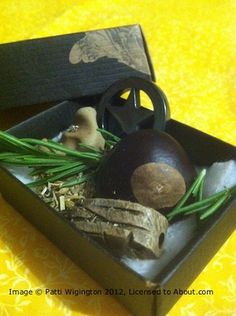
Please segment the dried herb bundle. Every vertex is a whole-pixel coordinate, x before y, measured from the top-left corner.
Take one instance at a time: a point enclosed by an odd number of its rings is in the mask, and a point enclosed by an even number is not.
[[[86,199],[87,198],[91,198],[95,196],[95,185],[93,180],[90,180],[83,183],[76,185],[62,188],[63,181],[57,181],[53,183],[49,183],[41,187],[37,187],[36,192],[39,196],[46,203],[55,210],[59,212],[63,212],[67,213],[76,205],[74,204]]]

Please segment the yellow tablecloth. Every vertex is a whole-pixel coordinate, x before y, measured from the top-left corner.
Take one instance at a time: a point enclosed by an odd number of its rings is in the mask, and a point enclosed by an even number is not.
[[[158,85],[167,93],[171,108],[172,117],[231,143],[236,145],[236,69],[235,65],[236,47],[236,3],[232,0],[203,0],[193,1],[183,0],[179,1],[165,0],[126,1],[122,0],[106,1],[97,0],[91,1],[81,0],[35,1],[31,0],[11,1],[0,0],[0,43],[19,40],[102,28],[120,25],[139,23],[143,28],[157,76]],[[95,296],[91,297],[55,296],[19,296],[9,295],[9,288],[27,289],[46,288],[65,288],[69,287],[95,289],[100,287],[92,279],[76,266],[42,235],[36,230],[0,197],[0,315],[79,315],[128,315],[127,311],[116,301],[110,297]],[[194,289],[213,289],[214,296],[183,296],[168,314],[170,315],[236,315],[236,275],[235,271],[236,255],[236,234],[234,233],[189,288]],[[6,120],[12,122],[9,112],[0,114],[0,128],[4,128],[7,124]]]

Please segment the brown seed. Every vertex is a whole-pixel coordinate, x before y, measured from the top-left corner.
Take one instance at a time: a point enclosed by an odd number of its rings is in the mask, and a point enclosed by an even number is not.
[[[151,162],[142,165],[135,169],[131,177],[131,186],[133,193],[135,197],[139,203],[146,206],[151,207],[157,210],[174,206],[184,194],[186,190],[185,182],[184,179],[178,170],[164,163],[158,163]]]

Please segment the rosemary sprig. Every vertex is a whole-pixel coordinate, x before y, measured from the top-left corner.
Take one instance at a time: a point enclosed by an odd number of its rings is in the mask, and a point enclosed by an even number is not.
[[[72,157],[85,158],[99,160],[103,156],[102,153],[94,148],[93,149],[94,152],[83,152],[75,150],[70,149],[61,144],[58,143],[53,141],[47,141],[35,139],[33,139],[27,138],[29,139],[21,139],[26,143],[36,145],[43,146],[47,148],[52,149],[57,151],[68,155]],[[83,145],[86,146],[88,149],[88,146],[87,145]]]
[[[98,128],[97,131],[99,131],[103,136],[106,140],[113,141],[115,143],[119,142],[121,139],[119,137],[104,129]]]
[[[68,148],[63,145],[52,140],[43,140],[28,138],[24,138],[20,139],[6,132],[0,131],[0,164],[6,164],[22,166],[27,166],[34,169],[31,173],[32,176],[36,176],[36,180],[28,184],[29,187],[39,186],[47,183],[64,179],[62,187],[70,186],[88,181],[89,179],[93,177],[105,153],[105,152],[84,144],[79,144],[82,150],[73,150]],[[111,133],[99,128],[100,133],[106,134],[107,141],[115,145],[120,139]]]
[[[200,220],[202,220],[206,218],[212,214],[216,211],[229,199],[231,195],[227,192],[226,191],[220,199],[219,199],[210,207],[203,213],[200,216]]]
[[[5,132],[0,131],[0,142],[4,147],[4,144],[9,146],[10,147],[12,146],[13,149],[20,149],[22,153],[23,152],[37,152],[37,149],[32,146],[9,134]]]
[[[81,176],[79,177],[81,178],[83,183],[85,181],[83,172],[91,169],[90,167],[85,165],[81,165],[80,167],[76,166],[77,167],[73,167],[63,172],[57,173],[56,175],[45,177],[40,180],[39,180],[29,183],[28,184],[29,187],[33,187],[44,184],[50,182],[55,182],[55,181],[70,177],[71,176],[75,175],[76,177],[79,173]],[[66,182],[63,183],[64,187]]]
[[[199,175],[192,184],[188,190],[182,198],[178,203],[174,209],[169,215],[174,215],[179,213],[179,211],[183,205],[184,205],[191,195],[196,195],[196,193],[198,189],[201,184],[201,183],[205,177],[206,173],[206,169],[203,169],[200,173]]]
[[[63,188],[66,187],[74,186],[82,183],[94,178],[94,177],[96,174],[96,170],[94,171],[86,174],[82,177],[80,177],[70,180],[64,182],[61,187]]]
[[[206,198],[203,198],[203,187],[206,174],[206,170],[203,169],[193,183],[189,189],[176,206],[171,212],[167,214],[167,218],[170,222],[174,217],[181,215],[185,215],[184,216],[193,214],[198,212],[200,220],[202,220],[206,218],[214,213],[230,198],[232,194],[235,189],[235,187],[230,188],[214,194]],[[187,205],[186,204],[190,197],[193,196],[197,201]]]

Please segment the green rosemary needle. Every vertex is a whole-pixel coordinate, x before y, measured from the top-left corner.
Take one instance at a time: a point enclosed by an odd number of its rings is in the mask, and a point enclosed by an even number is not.
[[[183,216],[190,215],[196,213],[200,214],[199,218],[202,220],[206,218],[215,212],[230,198],[232,194],[235,189],[235,187],[218,192],[208,197],[203,198],[203,187],[206,173],[206,169],[203,169],[193,183],[189,189],[173,210],[167,214],[167,219],[170,221],[175,217],[179,215],[185,215]],[[184,206],[190,197],[191,195],[198,199],[197,201],[188,205]]]
[[[226,190],[216,193],[200,201],[198,201],[184,207],[179,208],[176,212],[172,212],[168,214],[168,217],[171,218],[174,216],[172,215],[176,215],[181,213],[185,215],[187,214],[191,214],[197,212],[201,209],[203,209],[212,205],[212,202],[218,201],[221,197],[229,194],[229,190],[226,189]]]
[[[98,131],[107,139],[111,141],[114,141],[116,143],[120,141],[121,139],[115,135],[108,131],[104,129],[98,128],[97,131]]]
[[[74,186],[85,182],[89,180],[93,179],[96,174],[96,170],[94,171],[89,173],[82,176],[78,177],[74,179],[65,181],[61,186],[62,188],[67,187]]]
[[[102,157],[102,152],[101,154],[98,150],[96,153],[92,152],[83,152],[75,150],[70,149],[61,144],[58,143],[53,141],[46,141],[34,139],[21,139],[27,143],[35,145],[38,145],[53,149],[69,155],[73,157],[86,158],[98,160]]]
[[[200,220],[202,220],[206,218],[212,214],[216,211],[217,211],[219,207],[220,207],[230,198],[230,194],[228,192],[224,192],[226,193],[219,199],[210,207],[203,213],[200,216]]]
[[[33,187],[63,179],[62,187],[64,187],[82,183],[93,177],[106,151],[99,150],[94,147],[81,143],[79,145],[80,150],[72,150],[59,143],[52,140],[42,140],[30,138],[24,138],[20,139],[4,131],[0,131],[0,163],[9,165],[26,166],[33,169],[30,175],[36,177],[36,180],[28,184],[29,187]],[[106,136],[106,141],[108,145],[107,151],[114,146],[120,139],[120,138],[103,129],[98,129],[102,134]]]
[[[194,193],[197,187],[198,189],[201,183],[205,177],[206,173],[206,169],[203,169],[195,180],[192,184],[188,190],[182,198],[177,204],[173,210],[168,214],[168,218],[169,220],[173,218],[176,215],[180,213],[181,213],[181,208],[186,202],[193,193],[193,191]]]

